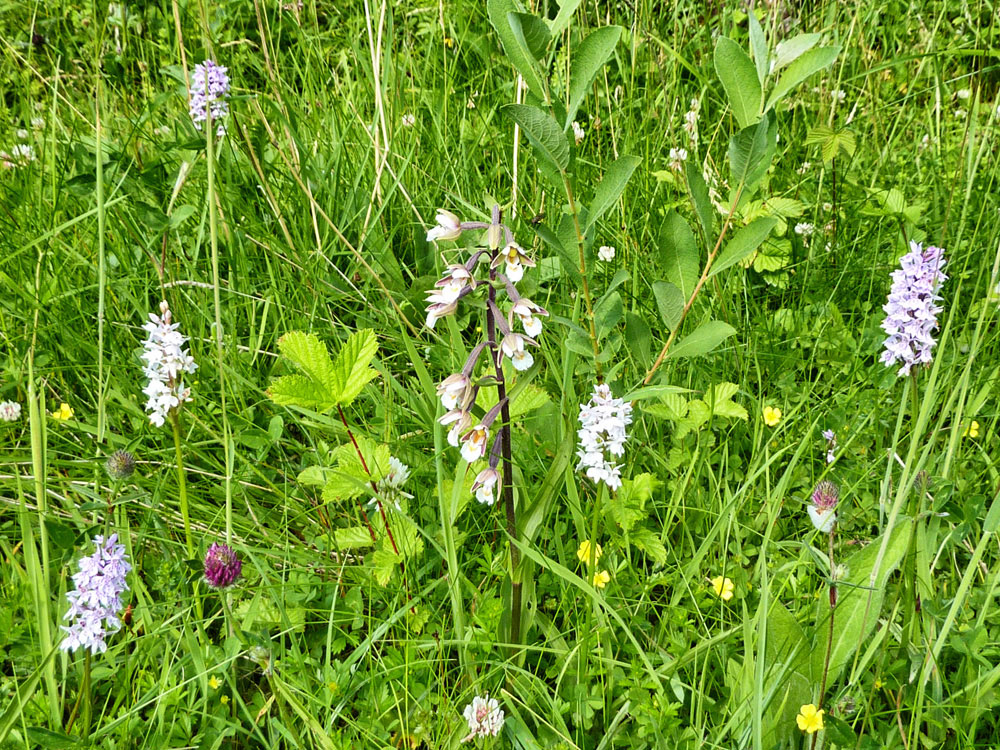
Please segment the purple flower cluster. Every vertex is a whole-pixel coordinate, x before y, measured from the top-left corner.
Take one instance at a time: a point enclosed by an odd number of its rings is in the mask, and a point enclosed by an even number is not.
[[[204,577],[207,584],[214,589],[224,589],[235,583],[240,576],[242,568],[242,563],[234,549],[225,544],[214,543],[209,547],[204,560]]]
[[[883,307],[886,317],[881,326],[888,335],[884,342],[885,349],[880,358],[888,367],[901,362],[898,376],[907,376],[916,364],[930,364],[935,343],[932,332],[938,327],[937,315],[942,309],[937,303],[943,299],[937,292],[947,277],[942,270],[946,262],[943,249],[931,246],[925,249],[918,243],[910,242],[911,251],[900,259],[900,268],[892,273],[892,286],[887,302]]]
[[[132,567],[126,558],[125,547],[117,542],[117,535],[113,534],[106,540],[100,535],[94,537],[96,551],[90,556],[79,560],[80,571],[73,576],[75,590],[67,593],[70,608],[64,617],[72,622],[67,626],[61,626],[68,636],[59,644],[63,650],[75,651],[79,647],[87,648],[94,654],[106,651],[105,637],[121,628],[118,612],[122,609],[121,595],[129,589],[125,577]]]
[[[230,88],[230,83],[226,67],[220,66],[209,59],[195,66],[191,76],[189,96],[189,111],[196,128],[201,130],[201,123],[207,120],[210,112],[213,121],[217,123],[217,134],[220,138],[226,132],[222,121],[229,113],[228,99]]]

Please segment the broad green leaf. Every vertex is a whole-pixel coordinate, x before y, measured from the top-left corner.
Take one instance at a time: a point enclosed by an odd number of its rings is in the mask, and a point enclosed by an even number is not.
[[[680,290],[673,283],[662,281],[652,283],[652,288],[662,320],[667,328],[672,331],[679,325],[686,301]]]
[[[597,187],[590,208],[586,223],[582,231],[586,233],[607,210],[613,206],[620,196],[634,171],[640,162],[638,157],[625,155],[620,157],[609,166]]]
[[[296,483],[301,485],[310,486],[324,486],[328,478],[326,469],[320,466],[313,465],[307,467],[300,472],[296,478]]]
[[[704,234],[706,241],[710,242],[714,239],[713,234],[713,228],[714,212],[706,183],[700,167],[700,161],[693,156],[685,161],[685,172],[688,186],[693,204]]]
[[[768,99],[765,107],[765,111],[770,109],[787,94],[810,76],[832,64],[839,54],[841,46],[835,46],[810,49],[788,65]]]
[[[736,332],[732,326],[720,321],[709,321],[699,326],[696,330],[681,340],[671,348],[667,356],[673,359],[698,356],[711,352],[727,338]]]
[[[814,47],[820,41],[821,33],[804,33],[778,43],[776,47],[774,64],[771,72],[777,72],[793,62],[806,52]]]
[[[748,15],[750,45],[759,83],[763,87],[766,76],[768,75],[770,58],[768,46],[763,30],[755,14],[751,11]]]
[[[612,517],[622,530],[628,533],[636,523],[646,517],[645,505],[655,489],[661,483],[648,473],[639,475],[631,479],[623,479],[622,484],[617,493],[611,494],[608,500]]]
[[[512,29],[509,20],[509,14],[521,12],[525,9],[513,0],[487,0],[486,7],[489,20],[500,39],[507,58],[524,80],[530,91],[541,101],[546,101],[546,94],[541,75],[531,54],[522,44]]]
[[[712,386],[706,394],[705,400],[711,407],[713,416],[738,419],[748,421],[748,413],[745,408],[731,400],[738,391],[738,385],[728,382],[724,382]]]
[[[773,113],[769,113],[755,125],[745,128],[731,138],[728,151],[733,189],[742,184],[745,196],[749,195],[763,177],[769,167],[775,151],[777,131]]]
[[[633,528],[629,535],[630,541],[638,548],[646,554],[658,565],[662,565],[666,563],[667,559],[667,553],[666,548],[661,538],[652,530],[644,526],[638,526]]]
[[[811,677],[810,658],[812,654],[808,638],[800,625],[781,602],[774,601],[767,616],[764,677],[765,685],[776,685],[777,689],[770,699],[764,723],[763,732],[769,746],[796,733],[795,717],[801,706],[814,700],[813,690],[817,689]]]
[[[343,550],[357,549],[363,547],[372,546],[375,542],[372,540],[370,532],[366,526],[352,526],[350,527],[337,528],[334,533],[334,537],[337,548]]]
[[[738,263],[753,253],[768,236],[779,220],[774,217],[760,217],[738,231],[728,243],[710,269],[709,278]]]
[[[753,63],[738,43],[726,37],[720,37],[716,45],[714,56],[715,68],[725,90],[737,122],[740,128],[746,128],[758,122],[762,98],[762,88]]]
[[[526,13],[509,13],[508,18],[509,24],[520,46],[524,49],[536,60],[541,60],[551,39],[551,35],[547,26],[539,17]]]
[[[363,329],[352,334],[338,352],[333,371],[339,405],[350,405],[367,383],[377,376],[377,371],[371,368],[370,364],[377,350],[377,342],[374,332],[370,329]]]
[[[618,292],[614,291],[610,295],[606,295],[600,304],[594,310],[596,327],[598,338],[601,339],[617,325],[621,320],[624,314],[622,299]]]
[[[628,350],[643,367],[648,367],[651,362],[650,350],[652,339],[650,328],[642,317],[630,312],[626,313],[624,335]]]
[[[380,549],[374,552],[372,560],[372,573],[377,583],[381,586],[386,586],[389,582],[393,573],[399,569],[399,565],[403,560],[402,555],[397,554],[390,548],[388,549]]]
[[[611,57],[622,33],[622,28],[618,26],[605,26],[590,33],[570,54],[570,68],[569,101],[564,129],[568,129],[589,89],[600,70]]]
[[[661,259],[666,271],[666,279],[679,289],[685,302],[690,299],[699,278],[701,267],[697,242],[686,220],[675,211],[671,211],[666,216],[660,230],[660,243]]]
[[[510,403],[510,417],[514,419],[544,406],[551,401],[549,396],[542,388],[530,383],[518,388]],[[497,393],[495,388],[480,388],[475,404],[485,412],[493,408],[497,402]]]
[[[371,488],[366,476],[361,472],[345,471],[341,466],[336,469],[331,469],[327,474],[327,481],[322,492],[322,497],[325,502],[335,502],[355,499],[371,492]]]
[[[655,398],[663,398],[673,395],[690,392],[690,389],[672,385],[652,385],[638,388],[629,392],[623,397],[625,401],[633,402]]]
[[[278,342],[279,352],[320,386],[328,390],[330,397],[336,399],[338,390],[335,380],[333,365],[326,347],[315,334],[298,331],[292,331],[283,335]]]
[[[869,588],[871,576],[881,545],[881,539],[875,540],[843,561],[847,576],[838,584],[838,600],[834,617],[834,634],[829,665],[828,682],[835,683],[854,652],[868,637],[878,624],[888,578],[901,562],[908,548],[913,525],[910,519],[903,519],[889,532],[890,536],[874,587]],[[829,614],[828,600],[824,592],[817,606],[817,631],[826,637]],[[825,649],[816,649],[812,655],[813,675],[821,675],[825,658]]]
[[[550,32],[553,37],[559,36],[570,25],[573,15],[580,4],[581,0],[558,0],[559,10],[555,18],[550,25]]]
[[[323,412],[336,406],[336,400],[332,397],[331,393],[320,384],[305,375],[290,375],[276,378],[267,389],[267,395],[276,404],[286,406],[296,406],[319,412]]]
[[[520,104],[509,104],[502,107],[502,111],[517,122],[540,156],[561,172],[565,171],[568,166],[570,154],[567,136],[552,117],[537,107]]]

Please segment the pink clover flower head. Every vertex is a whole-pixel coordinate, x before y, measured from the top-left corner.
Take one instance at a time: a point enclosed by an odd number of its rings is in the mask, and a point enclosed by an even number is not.
[[[216,134],[220,137],[225,134],[224,118],[229,115],[229,104],[230,82],[226,67],[220,66],[210,59],[194,66],[191,77],[189,95],[189,112],[195,126],[199,130],[203,129],[201,123],[207,121],[210,115],[213,122],[217,123]]]
[[[232,548],[225,544],[214,543],[209,547],[204,560],[204,580],[211,588],[219,590],[232,586],[241,576],[242,563],[237,554]]]
[[[900,268],[892,272],[892,285],[888,299],[883,309],[887,315],[881,326],[888,336],[883,342],[884,350],[880,359],[886,366],[900,365],[898,376],[907,376],[914,366],[929,364],[932,360],[932,350],[936,343],[933,333],[938,327],[937,316],[942,309],[938,303],[943,299],[938,293],[941,285],[948,278],[941,270],[946,264],[943,249],[931,246],[925,249],[919,243],[910,242],[911,251],[900,259]]]
[[[480,737],[497,736],[502,728],[504,721],[504,714],[496,699],[489,698],[488,694],[483,697],[477,696],[465,707],[463,715],[469,725],[469,733],[461,742],[465,742]]]
[[[823,533],[829,533],[833,528],[837,520],[836,510],[839,500],[839,491],[837,486],[832,482],[824,480],[817,485],[812,495],[811,502],[807,510],[811,521],[816,529]]]
[[[120,629],[121,625],[118,614],[122,608],[121,595],[128,590],[126,576],[131,569],[124,546],[118,543],[116,533],[106,539],[99,535],[93,538],[96,549],[93,554],[80,560],[79,571],[71,577],[76,589],[67,593],[70,608],[63,617],[71,622],[68,626],[61,626],[67,635],[60,644],[61,650],[74,651],[79,648],[87,648],[93,655],[107,650],[106,636]]]

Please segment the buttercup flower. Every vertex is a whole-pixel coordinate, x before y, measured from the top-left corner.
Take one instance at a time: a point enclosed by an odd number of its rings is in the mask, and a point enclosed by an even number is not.
[[[487,695],[483,697],[476,696],[473,700],[464,710],[463,715],[469,725],[469,733],[461,742],[465,742],[479,737],[494,736],[498,735],[504,723],[504,714],[496,699],[492,699]]]
[[[124,546],[117,543],[117,535],[113,534],[106,539],[99,535],[94,537],[95,551],[92,555],[81,559],[79,565],[79,572],[73,575],[75,590],[66,594],[71,607],[63,617],[71,622],[68,626],[60,626],[67,636],[59,645],[62,650],[74,651],[78,648],[88,648],[93,655],[107,650],[106,636],[120,629],[121,625],[118,614],[122,607],[121,595],[128,590],[126,576],[131,569]]]
[[[0,421],[11,422],[15,421],[20,418],[22,407],[18,402],[10,401],[0,402]]]
[[[598,259],[603,262],[609,263],[613,261],[616,255],[616,248],[612,246],[605,246],[600,247],[598,251]]]
[[[602,554],[602,548],[600,544],[596,544],[596,550],[593,549],[590,540],[584,539],[580,544],[577,551],[577,557],[581,562],[589,565],[591,562],[591,555],[594,555],[593,563],[596,565]]]
[[[67,403],[63,402],[58,409],[54,410],[51,414],[52,418],[59,421],[64,421],[72,419],[74,415],[74,411]]]
[[[225,589],[234,584],[241,575],[242,563],[237,554],[232,548],[225,544],[213,543],[209,548],[204,559],[204,580],[212,589]]]
[[[594,587],[604,589],[611,578],[607,570],[602,570],[594,574],[591,582]]]
[[[208,682],[210,688],[214,690],[219,688],[221,684],[220,680],[214,674]]]
[[[170,412],[191,398],[190,388],[186,388],[181,379],[183,373],[192,373],[198,368],[189,352],[184,347],[188,339],[178,331],[179,324],[172,322],[171,312],[167,301],[162,301],[160,305],[160,316],[151,313],[149,321],[142,327],[149,333],[144,345],[145,350],[141,356],[145,362],[143,370],[149,381],[143,391],[148,398],[145,408],[153,425],[162,426]]]
[[[718,576],[712,579],[712,587],[715,592],[722,600],[727,602],[733,598],[735,589],[734,582],[728,577]]]
[[[781,421],[782,413],[779,408],[768,405],[764,407],[762,412],[765,423],[767,426],[772,427],[776,426]]]
[[[208,59],[194,67],[191,77],[189,95],[189,113],[197,129],[201,130],[203,124],[210,116],[217,126],[216,133],[219,137],[225,134],[225,126],[223,120],[229,113],[228,101],[230,89],[230,83],[226,67],[220,66]]]
[[[824,480],[817,485],[812,495],[811,502],[807,509],[811,521],[816,529],[823,533],[829,533],[833,528],[837,520],[836,509],[839,499],[839,490],[834,483]]]
[[[823,717],[824,711],[818,710],[814,704],[807,704],[800,707],[800,711],[796,718],[797,725],[800,730],[808,734],[812,734],[823,729],[824,725]]]
[[[494,491],[501,477],[494,467],[489,467],[479,472],[473,484],[472,490],[477,500],[482,503],[488,505],[492,505],[495,500]]]
[[[429,230],[426,237],[427,242],[442,240],[452,240],[456,239],[460,236],[462,231],[460,219],[453,213],[443,209],[437,211],[436,219],[437,225]]]
[[[976,438],[979,436],[979,430],[980,426],[977,421],[973,420],[963,431],[963,437]]]
[[[932,350],[936,343],[932,333],[938,327],[937,316],[942,309],[937,303],[944,299],[938,294],[941,284],[948,278],[941,270],[946,264],[943,249],[931,246],[925,249],[918,243],[910,242],[911,251],[900,259],[900,268],[892,273],[892,287],[887,301],[883,308],[887,315],[881,326],[888,336],[883,343],[885,350],[879,359],[888,366],[901,364],[898,375],[905,376],[918,364],[929,364],[932,360]]]

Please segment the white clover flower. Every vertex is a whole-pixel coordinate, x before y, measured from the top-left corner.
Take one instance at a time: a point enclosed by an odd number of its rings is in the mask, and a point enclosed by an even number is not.
[[[393,504],[396,510],[400,510],[400,496],[411,500],[414,495],[404,492],[401,488],[410,476],[409,467],[401,462],[397,457],[389,456],[389,471],[376,483],[377,495],[368,501],[368,505],[381,511],[382,501]]]
[[[610,388],[605,384],[595,385],[591,401],[581,405],[579,415],[580,427],[578,431],[579,446],[577,452],[579,463],[577,469],[582,470],[594,483],[603,482],[612,490],[621,486],[620,466],[608,459],[608,455],[618,457],[624,455],[624,446],[627,439],[626,429],[632,421],[632,404],[613,397]]]
[[[806,222],[800,222],[795,225],[794,232],[802,237],[807,238],[813,234],[815,230],[815,228],[813,224]]]
[[[492,505],[495,501],[494,492],[500,477],[496,469],[491,466],[479,472],[472,487],[472,491],[479,502],[488,505]]]
[[[811,168],[811,162],[805,160],[800,167],[796,169],[797,174],[802,175],[806,174]]]
[[[616,248],[613,246],[608,246],[604,245],[599,248],[597,256],[600,261],[607,263],[609,263],[613,261],[616,255]]]
[[[576,121],[572,121],[572,128],[573,130],[575,143],[578,145],[584,140],[585,136],[584,130],[581,125]]]
[[[971,89],[964,88],[957,91],[956,95],[959,100],[968,100],[971,96]]]
[[[188,339],[178,331],[179,324],[171,322],[171,312],[166,301],[160,303],[161,316],[150,313],[150,320],[143,327],[149,335],[144,344],[145,350],[141,356],[145,363],[143,370],[149,381],[143,391],[148,398],[145,408],[153,425],[162,426],[171,410],[190,400],[190,389],[185,387],[181,379],[183,373],[192,373],[197,369],[197,365],[187,350],[183,348]]]
[[[845,101],[847,95],[845,91],[841,89],[835,89],[830,92],[832,100],[836,103],[841,103]]]
[[[42,130],[45,126],[45,121],[42,117],[31,118],[30,123],[32,129],[37,130]]]
[[[415,115],[411,113],[406,113],[408,114],[404,114],[401,121],[403,126],[408,128],[413,126],[416,121]]]
[[[0,421],[9,422],[13,422],[20,418],[22,409],[21,405],[17,402],[11,401],[0,402]]]
[[[476,696],[473,700],[464,710],[463,715],[469,726],[469,733],[461,742],[465,742],[479,737],[498,736],[504,722],[504,714],[496,699],[492,699],[487,695],[483,697]]]
[[[968,113],[964,108],[958,108],[954,110],[953,115],[956,119],[965,119]]]
[[[453,213],[443,209],[439,209],[436,215],[437,225],[428,231],[426,236],[427,242],[442,240],[453,240],[458,238],[462,232],[460,219]]]
[[[23,129],[18,129],[15,133],[17,139],[22,140],[26,140],[29,136],[29,130],[21,128]]]
[[[36,155],[32,146],[28,144],[23,144],[19,143],[14,145],[9,153],[5,151],[0,151],[0,163],[4,168],[11,169],[24,167],[36,160]]]
[[[675,171],[679,171],[683,169],[683,166],[688,157],[688,151],[682,147],[680,148],[671,148],[669,154],[670,161],[669,168]]]

